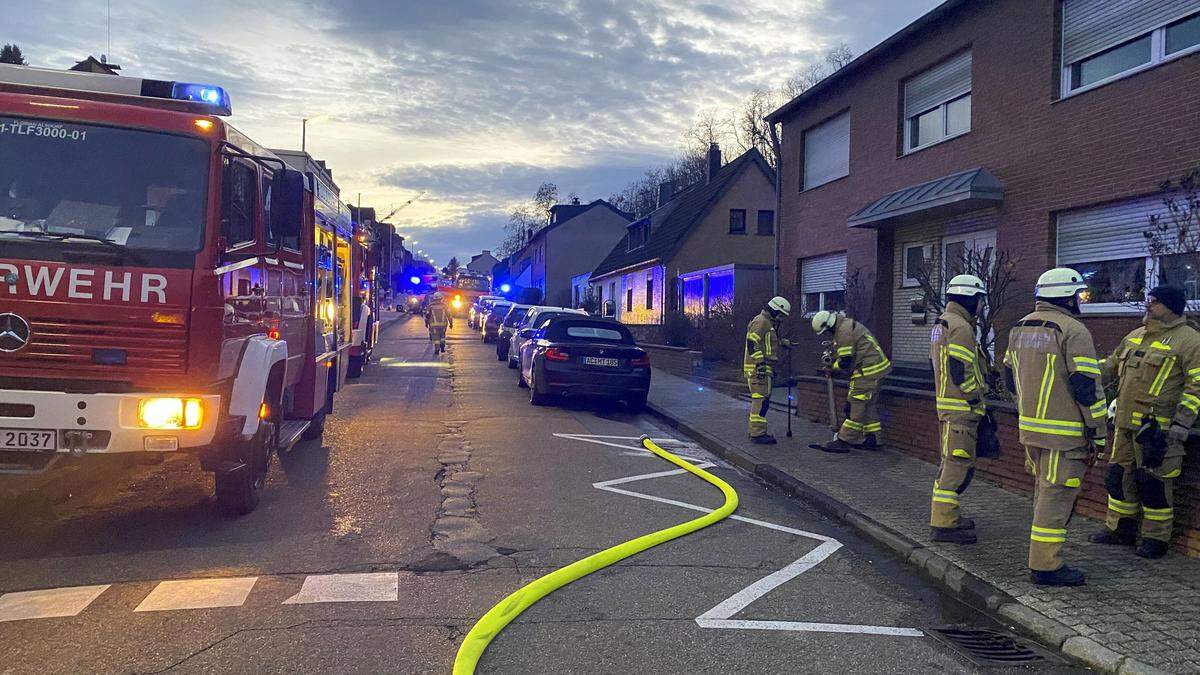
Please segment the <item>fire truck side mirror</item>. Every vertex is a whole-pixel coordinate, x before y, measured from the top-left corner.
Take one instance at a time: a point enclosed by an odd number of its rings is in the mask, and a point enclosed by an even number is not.
[[[271,210],[271,227],[277,241],[298,241],[301,234],[304,192],[304,176],[301,172],[289,169],[275,171],[272,179]]]

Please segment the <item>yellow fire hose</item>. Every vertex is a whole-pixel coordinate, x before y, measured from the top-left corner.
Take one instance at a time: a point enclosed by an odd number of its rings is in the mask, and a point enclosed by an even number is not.
[[[734,489],[724,481],[665,450],[643,435],[640,441],[647,450],[714,485],[724,494],[725,502],[720,508],[695,519],[627,541],[560,568],[525,585],[491,608],[472,628],[464,639],[457,653],[453,668],[453,675],[469,675],[474,673],[477,664],[485,649],[500,631],[531,605],[552,592],[580,578],[655,546],[707,527],[722,520],[732,514],[738,506],[738,496]]]

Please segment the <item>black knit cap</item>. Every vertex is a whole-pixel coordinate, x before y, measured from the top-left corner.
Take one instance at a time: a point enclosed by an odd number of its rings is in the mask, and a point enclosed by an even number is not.
[[[1177,315],[1184,315],[1187,301],[1184,289],[1178,286],[1170,285],[1160,285],[1149,291],[1148,295],[1161,303]]]

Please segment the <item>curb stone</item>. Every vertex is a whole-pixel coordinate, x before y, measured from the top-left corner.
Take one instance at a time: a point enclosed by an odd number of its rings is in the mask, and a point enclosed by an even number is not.
[[[1008,593],[959,567],[949,560],[920,543],[892,530],[883,524],[770,464],[761,461],[688,424],[652,403],[647,405],[647,412],[700,443],[702,447],[789,495],[806,501],[819,512],[842,521],[873,542],[892,551],[902,560],[936,582],[957,598],[1078,662],[1102,672],[1118,675],[1158,675],[1166,672],[1114,651],[1062,624],[1018,602]]]

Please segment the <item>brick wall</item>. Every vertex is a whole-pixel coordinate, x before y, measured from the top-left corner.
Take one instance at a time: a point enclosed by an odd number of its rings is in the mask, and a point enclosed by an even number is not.
[[[890,447],[932,464],[938,463],[939,428],[930,393],[903,389],[885,388],[880,400],[884,431],[883,440]],[[1032,494],[1033,479],[1024,466],[1024,451],[1018,440],[1015,413],[999,404],[995,407],[1002,450],[1001,457],[995,460],[979,460],[976,479],[982,478],[1014,493]],[[1176,528],[1172,546],[1187,555],[1200,558],[1200,462],[1191,451],[1176,488]],[[1093,518],[1104,519],[1108,496],[1103,483],[1106,465],[1102,461],[1088,471],[1076,512]],[[806,377],[799,383],[797,396],[800,414],[817,423],[828,423],[825,383],[822,379]],[[845,383],[835,382],[836,409],[840,417],[846,393]],[[976,505],[977,510],[986,512],[986,505]],[[1102,527],[1097,523],[1089,523],[1087,527]]]
[[[645,350],[649,356],[652,367],[682,377],[691,377],[699,367],[701,363],[701,353],[697,351],[663,345],[640,343],[639,346]]]

